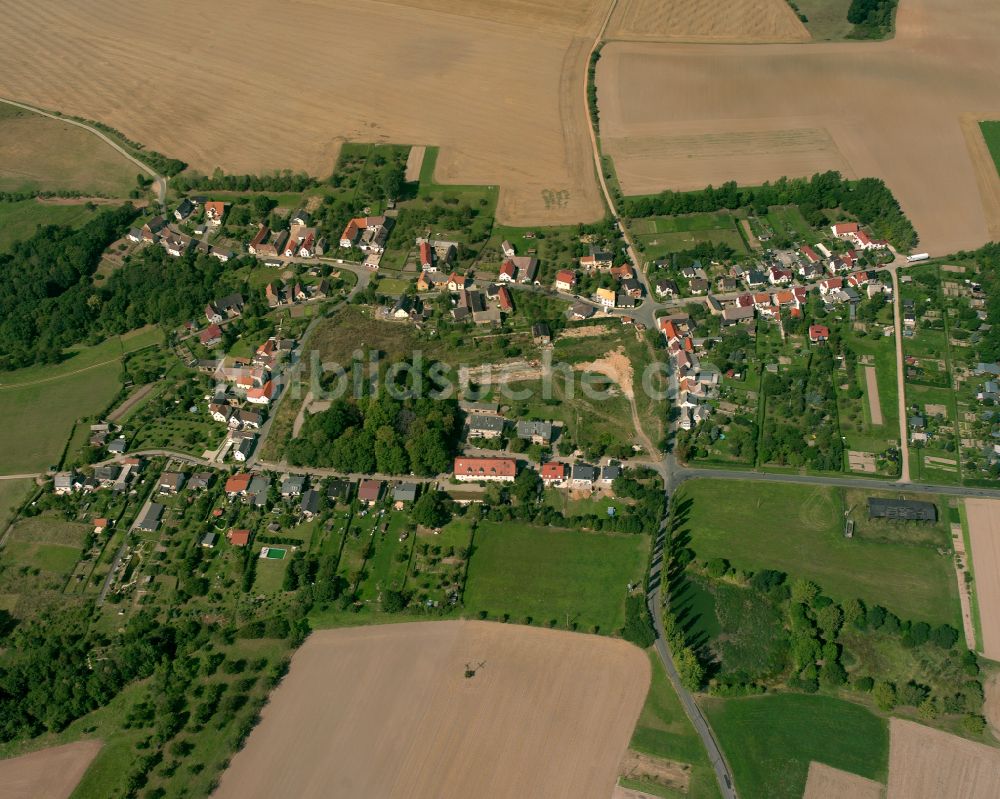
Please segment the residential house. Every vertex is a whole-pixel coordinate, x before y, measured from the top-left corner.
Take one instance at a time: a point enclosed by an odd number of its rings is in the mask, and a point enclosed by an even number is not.
[[[508,313],[513,312],[513,305],[509,291],[505,286],[500,286],[498,292],[497,297],[499,309],[503,312]]]
[[[235,547],[244,547],[248,545],[250,540],[251,532],[249,529],[230,529],[227,533],[227,539],[230,544]]]
[[[55,474],[53,480],[53,490],[56,495],[67,495],[79,490],[82,488],[82,481],[77,473],[72,471],[59,472]]]
[[[590,246],[588,255],[581,257],[579,262],[581,267],[588,271],[601,270],[610,270],[613,265],[613,254],[601,250],[593,246]]]
[[[178,472],[165,472],[161,474],[158,489],[159,494],[177,494],[183,486],[186,478],[185,474]]]
[[[396,503],[412,503],[416,500],[419,489],[418,483],[408,482],[400,482],[394,487],[393,494],[393,501]]]
[[[814,324],[809,327],[808,333],[810,342],[815,343],[826,342],[829,338],[829,329],[825,325]]]
[[[300,511],[306,520],[310,520],[316,516],[319,512],[321,507],[321,496],[319,492],[314,489],[309,489],[303,493],[300,504]]]
[[[273,381],[267,380],[262,386],[248,389],[246,393],[246,400],[251,403],[261,405],[269,405],[276,394],[276,388]]]
[[[534,344],[547,345],[551,344],[551,334],[549,326],[544,322],[535,322],[532,327],[532,336]]]
[[[471,276],[463,275],[453,272],[449,276],[447,286],[449,291],[457,293],[472,287],[473,283]]]
[[[248,497],[250,497],[253,505],[259,508],[266,507],[271,484],[269,477],[261,474],[255,474],[252,478],[249,484],[246,492]]]
[[[280,487],[280,491],[282,498],[287,499],[301,496],[306,487],[307,479],[304,475],[288,475],[283,480]]]
[[[555,280],[555,288],[560,291],[571,292],[576,284],[576,276],[573,271],[564,269],[557,272]]]
[[[199,333],[199,340],[202,345],[206,347],[212,347],[222,342],[223,334],[221,327],[217,324],[212,324]]]
[[[164,506],[158,503],[149,503],[145,511],[134,525],[135,529],[145,532],[156,532],[161,524],[162,515],[164,510]]]
[[[511,458],[459,457],[454,460],[454,478],[461,482],[479,481],[500,482],[513,482],[516,476],[517,468],[516,461]]]
[[[419,263],[422,269],[426,271],[435,271],[436,269],[433,256],[434,252],[428,240],[421,240],[419,243]]]
[[[365,479],[360,482],[358,490],[358,500],[370,506],[376,504],[381,496],[383,485],[381,481],[372,479]]]
[[[156,216],[143,225],[142,232],[142,240],[154,243],[159,240],[159,233],[165,228],[166,223],[162,216]]]
[[[436,271],[423,271],[417,280],[416,287],[418,291],[426,291],[434,289],[447,288],[448,284],[448,277]]]
[[[678,293],[678,287],[675,281],[667,279],[661,279],[656,281],[654,286],[654,290],[658,297],[675,297]]]
[[[469,437],[473,438],[494,439],[500,437],[504,431],[505,421],[503,417],[494,415],[474,414],[469,417]]]
[[[256,442],[256,435],[250,435],[242,437],[236,446],[233,450],[233,457],[236,462],[245,462],[249,457]]]
[[[551,461],[541,465],[540,475],[543,482],[548,487],[561,485],[566,479],[570,470],[566,463]]]
[[[195,491],[198,490],[204,490],[210,487],[213,480],[213,473],[208,470],[203,472],[196,472],[191,475],[187,483],[189,490]]]
[[[504,261],[501,265],[498,276],[498,282],[515,282],[517,269],[513,262],[508,259]]]
[[[515,256],[509,259],[514,265],[519,276],[517,281],[523,284],[537,284],[538,264],[538,259],[532,256]]]
[[[333,479],[327,487],[327,495],[328,499],[334,502],[340,502],[345,503],[349,501],[352,495],[354,485],[351,481],[340,479]]]
[[[257,255],[260,248],[267,242],[270,235],[270,228],[262,223],[253,237],[247,246],[248,252],[253,255]]]
[[[590,305],[581,301],[576,303],[572,306],[570,311],[572,320],[583,320],[591,318],[595,314],[595,309]]]
[[[570,474],[570,485],[574,488],[592,488],[599,475],[599,471],[596,467],[583,463],[573,463]]]
[[[501,252],[505,258],[512,258],[516,255],[516,251],[509,241],[505,240],[501,244]]]
[[[174,211],[173,214],[177,221],[183,221],[189,217],[193,213],[195,206],[189,199],[184,198]]]
[[[641,282],[634,277],[629,277],[621,280],[621,288],[626,295],[633,299],[640,299],[643,295],[643,288]]]
[[[215,227],[221,225],[223,218],[225,214],[226,206],[224,202],[215,201],[205,202],[204,208],[205,210],[205,218],[210,225]]]
[[[621,473],[621,466],[616,460],[609,460],[606,464],[602,465],[600,472],[600,482],[606,485],[610,485]]]
[[[612,309],[616,307],[617,296],[615,290],[603,288],[598,288],[595,293],[595,301],[606,309]]]
[[[516,425],[517,435],[520,439],[530,440],[532,444],[548,445],[551,441],[553,437],[553,424],[549,421],[531,421],[519,420]]]
[[[242,313],[244,302],[241,294],[235,293],[221,298],[206,306],[205,313],[206,317],[210,323],[218,324],[227,319],[239,317]]]
[[[743,281],[749,289],[761,288],[768,283],[768,275],[758,270],[748,270],[743,275]]]
[[[230,499],[240,496],[241,497],[247,494],[250,483],[253,476],[249,473],[237,473],[228,478],[224,487],[225,492]]]

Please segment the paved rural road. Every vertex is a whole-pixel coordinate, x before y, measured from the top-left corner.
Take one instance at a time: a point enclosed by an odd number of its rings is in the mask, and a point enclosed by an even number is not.
[[[99,130],[86,123],[62,116],[56,115],[26,104],[6,98],[0,98],[2,102],[36,113],[54,120],[77,126],[93,134],[117,151],[123,156],[153,178],[156,189],[158,200],[161,206],[165,205],[166,186],[167,180],[165,176],[160,175],[148,165],[132,155],[125,149]]]
[[[666,532],[665,528],[661,528],[653,550],[653,559],[650,574],[650,589],[647,595],[647,604],[652,617],[657,635],[655,646],[671,683],[682,704],[689,719],[702,740],[716,776],[723,799],[737,799],[730,768],[707,720],[694,698],[681,682],[680,677],[674,665],[668,643],[663,632],[661,595],[662,585],[663,549],[665,542]]]

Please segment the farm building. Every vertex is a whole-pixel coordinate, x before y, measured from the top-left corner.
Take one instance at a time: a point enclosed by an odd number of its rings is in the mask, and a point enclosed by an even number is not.
[[[937,521],[937,507],[932,503],[922,501],[887,499],[871,497],[868,500],[868,509],[869,519],[886,519],[893,520],[933,522]]]

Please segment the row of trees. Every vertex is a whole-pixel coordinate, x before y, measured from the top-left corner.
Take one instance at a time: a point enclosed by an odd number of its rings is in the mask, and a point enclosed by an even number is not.
[[[897,249],[908,250],[917,245],[917,234],[893,195],[881,179],[865,178],[855,181],[846,180],[836,171],[815,174],[810,178],[782,178],[773,183],[767,182],[758,187],[740,187],[734,182],[727,182],[717,188],[710,186],[701,191],[685,192],[665,191],[656,196],[625,199],[624,210],[628,216],[637,218],[658,215],[673,215],[741,208],[749,208],[759,215],[765,214],[770,206],[799,205],[808,220],[812,214],[806,212],[839,208],[871,227],[877,236],[887,238]]]
[[[316,179],[302,172],[295,173],[290,170],[277,171],[270,175],[253,175],[249,174],[235,175],[227,174],[217,167],[210,177],[196,172],[190,172],[179,175],[172,181],[173,187],[180,192],[212,190],[264,192],[301,192],[320,185]]]

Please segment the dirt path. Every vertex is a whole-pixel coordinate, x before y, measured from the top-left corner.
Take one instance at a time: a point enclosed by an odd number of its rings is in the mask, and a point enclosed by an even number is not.
[[[424,145],[413,145],[408,155],[405,171],[405,182],[415,182],[419,181],[421,171],[426,149]]]
[[[877,381],[877,373],[875,367],[866,365],[865,370],[866,385],[871,421],[872,425],[882,425],[884,421],[880,403],[879,391]]]
[[[972,602],[970,585],[966,580],[965,575],[969,568],[968,554],[965,549],[961,524],[951,524],[951,532],[955,557],[955,569],[959,592],[964,634],[967,648],[972,651],[977,650],[974,625],[971,612]]]
[[[142,386],[125,400],[108,415],[108,421],[116,421],[124,416],[134,407],[146,397],[159,384],[155,383],[150,383]]]
[[[972,560],[976,581],[976,595],[978,603],[982,633],[983,655],[994,660],[1000,660],[1000,500],[966,499],[966,513],[968,521]]]
[[[41,750],[17,757],[0,761],[0,796],[4,799],[66,799],[74,790],[85,772],[102,747],[102,741],[87,740]]]

